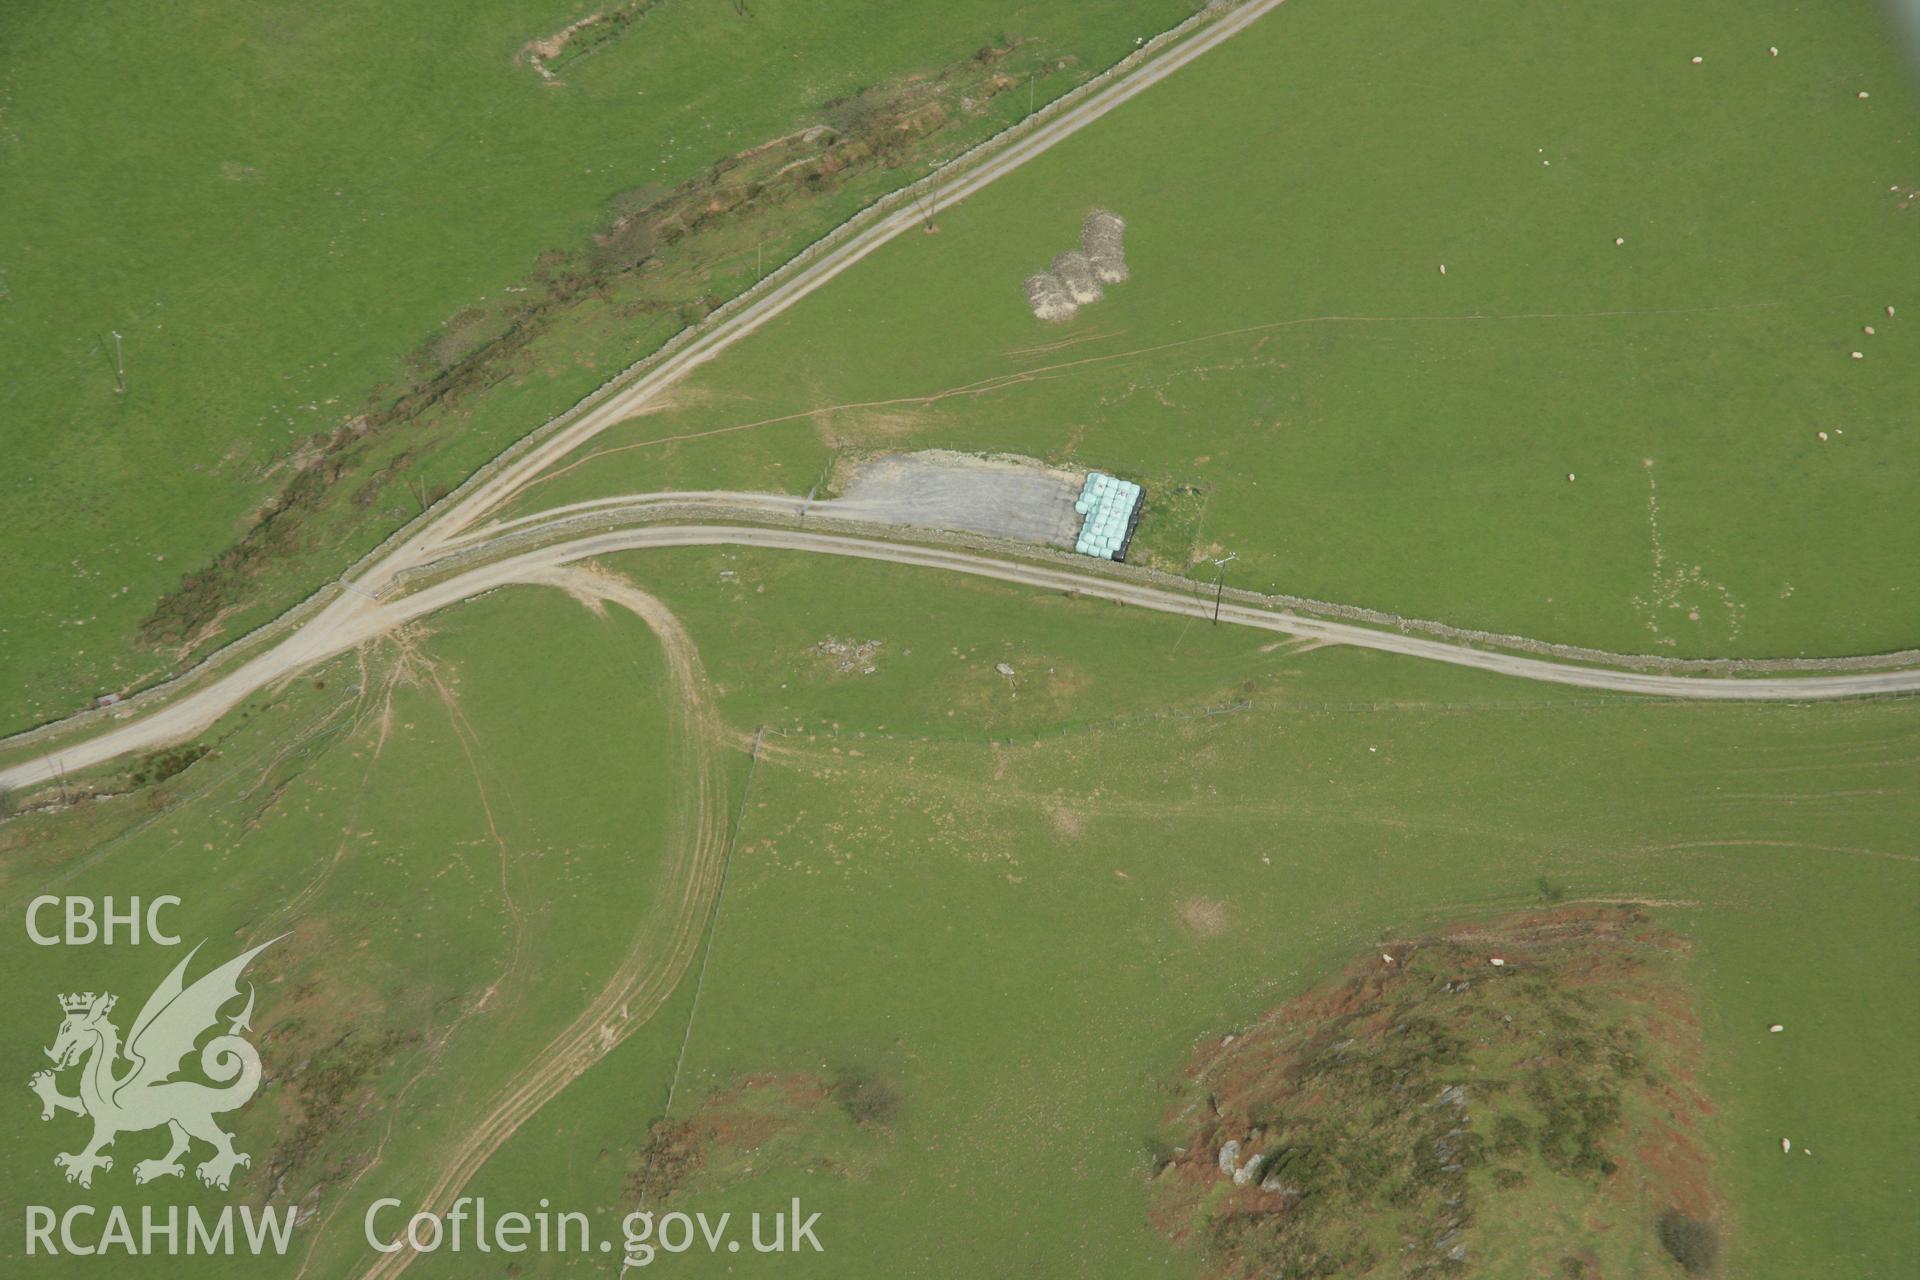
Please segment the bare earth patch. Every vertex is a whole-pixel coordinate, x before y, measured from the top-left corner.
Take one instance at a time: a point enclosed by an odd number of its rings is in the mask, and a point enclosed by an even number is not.
[[[557,72],[565,63],[619,39],[624,30],[654,4],[657,0],[629,0],[629,2],[590,14],[573,22],[544,38],[530,41],[521,48],[516,60],[530,65],[545,83],[560,84]]]
[[[880,1077],[855,1069],[824,1075],[800,1072],[751,1074],[709,1094],[693,1113],[679,1120],[661,1120],[653,1125],[633,1159],[625,1189],[635,1203],[657,1205],[686,1193],[715,1190],[762,1171],[801,1168],[847,1177],[862,1177],[887,1146],[900,1104],[899,1095]]]
[[[1065,805],[1055,805],[1049,809],[1048,815],[1051,828],[1056,836],[1063,839],[1078,839],[1085,835],[1086,825],[1084,816],[1076,810]]]
[[[1184,926],[1198,937],[1209,938],[1222,934],[1230,927],[1231,913],[1227,902],[1195,896],[1185,900],[1179,904],[1179,915]]]

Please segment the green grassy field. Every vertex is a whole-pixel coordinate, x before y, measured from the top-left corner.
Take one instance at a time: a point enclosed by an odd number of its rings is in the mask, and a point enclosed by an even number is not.
[[[636,291],[594,281],[542,321],[535,341],[465,367],[531,297],[583,267],[589,239],[633,193],[662,193],[733,153],[833,115],[830,104],[968,59],[983,47],[1016,40],[1002,70],[1035,79],[1041,103],[1188,12],[1184,0],[1116,0],[1044,10],[1003,0],[940,5],[752,3],[745,18],[730,4],[659,0],[617,40],[561,67],[561,84],[544,84],[518,51],[591,11],[582,3],[303,6],[223,0],[184,14],[121,2],[79,16],[45,3],[8,6],[0,28],[10,53],[0,92],[0,344],[11,356],[0,389],[0,516],[10,536],[6,616],[0,620],[0,725],[27,726],[170,670],[184,643],[227,639],[289,606],[470,470],[672,334],[690,313],[750,283],[758,256],[770,267],[907,174],[877,169],[805,206],[734,228]],[[296,499],[270,550],[162,643],[133,643],[160,599],[233,547],[289,493]],[[384,413],[454,369],[461,393],[362,441],[345,424]],[[1024,89],[956,120],[930,146],[945,155],[1026,110]],[[118,392],[114,332],[121,334],[127,386]]]
[[[819,1212],[825,1252],[769,1261],[695,1252],[661,1264],[703,1274],[1199,1276],[1204,1260],[1151,1227],[1148,1172],[1179,1073],[1195,1054],[1384,944],[1542,902],[1636,902],[1692,945],[1674,975],[1691,986],[1727,1276],[1904,1278],[1913,1271],[1920,902],[1920,699],[1751,707],[1615,697],[895,565],[714,548],[617,555],[596,567],[660,598],[692,642],[543,586],[500,589],[261,693],[185,749],[108,766],[0,807],[0,910],[18,920],[36,894],[181,896],[173,921],[214,960],[286,932],[258,964],[262,1096],[226,1121],[253,1160],[229,1194],[130,1176],[161,1135],[126,1135],[90,1191],[66,1185],[52,1162],[86,1132],[72,1115],[43,1124],[25,1084],[59,1024],[56,991],[115,990],[125,1025],[178,952],[0,943],[14,1106],[0,1111],[0,1269],[99,1273],[99,1260],[22,1258],[24,1205],[293,1203],[309,1213],[288,1259],[153,1262],[153,1275],[352,1276],[373,1261],[360,1222],[376,1196],[414,1202],[555,1037],[584,1029],[578,1078],[524,1119],[465,1185],[496,1208],[577,1208],[611,1233],[664,1121],[746,1134],[664,1198],[678,1210]],[[513,509],[686,486],[809,490],[835,460],[886,448],[1006,449],[1140,477],[1154,496],[1142,557],[1169,568],[1235,550],[1240,583],[1558,640],[1678,655],[1870,652],[1912,644],[1912,318],[1896,282],[1913,276],[1911,90],[1879,28],[1776,4],[1536,15],[1509,0],[1465,8],[1292,1],[1223,48],[822,289],[677,390],[673,408],[607,433]],[[549,89],[512,54],[586,9],[305,13],[240,6],[58,25],[0,78],[0,154],[29,200],[1,203],[0,338],[53,354],[0,403],[15,480],[0,510],[19,542],[0,631],[0,713],[28,718],[169,660],[128,641],[157,592],[230,541],[288,443],[393,377],[404,351],[552,246],[585,238],[638,168],[683,175],[883,77],[964,57],[1006,25],[1108,62],[1183,3],[1121,0],[1061,16],[979,0],[941,13],[873,4],[701,8],[668,0]],[[615,306],[560,325],[551,380],[520,371],[444,422],[446,481],[665,331],[636,323],[610,355]],[[1031,319],[1018,289],[1100,204],[1127,216],[1134,279],[1058,328]],[[159,50],[201,68],[134,83],[184,140],[159,151],[127,133],[81,148]],[[604,1273],[606,1256],[436,1254],[416,1277]],[[279,566],[281,594],[379,528],[379,506]],[[101,328],[129,338],[130,389],[114,393]],[[737,253],[702,284],[724,294],[745,279]],[[229,633],[274,608],[271,590],[225,621]],[[1677,1277],[1651,1252],[1625,1274]],[[864,1112],[833,1090],[871,1081]]]
[[[208,939],[192,976],[250,945],[287,932],[255,965],[260,1007],[254,1022],[269,1081],[234,1129],[253,1161],[231,1199],[298,1203],[331,1216],[337,1199],[376,1187],[415,1188],[482,1103],[578,1014],[620,964],[641,926],[682,886],[664,883],[663,850],[684,841],[685,739],[666,712],[671,689],[658,646],[638,621],[615,610],[599,621],[556,591],[520,591],[435,620],[431,631],[332,663],[278,696],[257,698],[207,740],[214,752],[166,782],[50,815],[27,813],[0,827],[7,854],[0,895],[16,922],[37,893],[183,898],[169,919],[188,945]],[[6,944],[5,1024],[16,1031],[8,1072],[22,1092],[5,1114],[7,1204],[154,1203],[216,1207],[230,1197],[187,1180],[134,1189],[132,1164],[164,1149],[164,1133],[123,1134],[89,1192],[65,1184],[51,1159],[84,1141],[86,1123],[68,1115],[44,1125],[24,1086],[61,1019],[55,993],[79,988],[117,992],[121,1031],[184,949],[34,947],[17,926]],[[336,1232],[305,1231],[319,1274],[339,1274],[363,1252],[355,1219]],[[8,1213],[0,1251],[15,1260],[23,1247],[20,1213]],[[179,1259],[157,1273],[206,1275],[204,1260]],[[378,1177],[356,1188],[355,1175],[378,1152]],[[231,1274],[260,1275],[252,1258],[228,1263]],[[570,661],[549,663],[552,644],[564,645]]]
[[[1152,1222],[1167,1238],[1205,1252],[1215,1274],[1358,1274],[1395,1270],[1576,1277],[1645,1273],[1664,1252],[1698,1274],[1714,1270],[1721,1212],[1696,1135],[1710,1105],[1690,1083],[1700,1056],[1690,990],[1678,968],[1688,944],[1653,924],[1642,907],[1553,904],[1550,884],[1534,910],[1469,922],[1456,930],[1362,951],[1335,977],[1231,1034],[1200,1042],[1176,1080],[1151,1171]]]
[[[1688,935],[1707,1060],[1698,1081],[1717,1107],[1708,1134],[1736,1274],[1899,1276],[1918,1245],[1898,1197],[1912,1170],[1911,963],[1915,702],[1791,708],[1701,707],[1556,690],[1379,654],[1273,645],[1260,635],[892,567],[713,551],[618,556],[607,565],[670,603],[700,647],[726,727],[729,805],[742,794],[745,735],[766,726],[698,999],[684,978],[656,1014],[516,1133],[469,1185],[497,1207],[545,1196],[609,1226],[634,1205],[625,1183],[678,1068],[674,1118],[694,1115],[711,1092],[760,1073],[869,1072],[899,1092],[899,1114],[850,1172],[823,1174],[818,1151],[736,1168],[675,1202],[685,1208],[765,1210],[796,1194],[822,1213],[826,1254],[788,1259],[795,1274],[1167,1273],[1199,1266],[1145,1224],[1146,1143],[1195,1039],[1234,1028],[1320,980],[1360,948],[1534,901],[1542,876],[1573,898],[1650,898],[1658,923]],[[283,1081],[234,1124],[255,1159],[239,1198],[257,1204],[287,1168],[286,1197],[320,1186],[319,1275],[366,1261],[357,1222],[374,1195],[413,1195],[484,1097],[592,995],[650,900],[644,867],[657,865],[682,752],[661,718],[665,670],[644,627],[616,610],[598,621],[554,591],[512,590],[431,620],[382,714],[398,650],[338,662],[209,737],[218,750],[156,788],[7,822],[6,902],[43,892],[182,893],[197,931],[236,942],[294,926],[287,952],[263,969],[262,1044]],[[137,990],[155,979],[151,949],[80,953],[34,948],[15,935],[8,1020],[23,1081],[62,986]],[[23,1158],[9,1164],[4,1199],[57,1205],[74,1197],[49,1162],[78,1122],[41,1127],[24,1089],[7,1134]],[[221,1199],[170,1184],[138,1191],[102,1174],[118,1201]],[[416,1274],[473,1274],[473,1257],[423,1258]],[[555,1274],[591,1260],[521,1257],[521,1274]],[[847,671],[822,642],[880,643]],[[503,870],[527,928],[518,965]],[[307,1150],[299,1124],[344,1099]],[[1781,1158],[1782,1134],[1816,1154]],[[351,1025],[346,1055],[320,1053]]]
[[[1899,941],[1913,925],[1914,703],[1768,709],[1619,702],[1371,654],[1262,652],[1260,638],[1061,600],[1072,627],[1049,626],[1053,603],[987,586],[930,584],[875,566],[789,566],[780,557],[630,556],[620,567],[669,599],[701,643],[730,721],[777,726],[755,778],[679,1086],[678,1116],[745,1075],[861,1068],[882,1074],[903,1096],[887,1157],[859,1177],[836,1177],[805,1160],[695,1187],[676,1207],[749,1211],[799,1197],[824,1214],[825,1255],[788,1261],[796,1274],[1190,1274],[1198,1264],[1145,1225],[1145,1144],[1195,1038],[1240,1026],[1375,942],[1534,902],[1541,876],[1575,899],[1650,898],[1657,922],[1687,935],[1707,1058],[1698,1082],[1718,1109],[1706,1136],[1728,1211],[1729,1274],[1899,1276],[1920,1244],[1898,1204],[1915,1134],[1902,1106],[1914,1025],[1899,994],[1919,975]],[[633,1207],[621,1184],[644,1132],[658,1051],[636,1041],[599,1065],[537,1130],[524,1131],[474,1184],[497,1204],[543,1193],[611,1218]],[[1031,683],[1015,703],[989,659],[1072,674],[1085,696],[1048,706]],[[822,669],[814,646],[830,636],[882,640],[873,676]],[[1158,719],[1115,692],[1122,682],[1165,698]],[[674,1264],[701,1273],[726,1267],[690,1253]],[[1253,704],[1234,714],[1190,714],[1235,700]],[[1783,1134],[1816,1155],[1781,1157]],[[461,1274],[445,1257],[425,1274]]]
[[[1807,12],[1785,4],[1615,7],[1549,17],[1518,4],[1340,5],[1294,0],[1199,62],[940,218],[940,234],[898,240],[694,376],[674,407],[601,436],[522,507],[691,483],[805,490],[830,453],[933,447],[1015,451],[1139,478],[1151,495],[1140,551],[1167,568],[1234,551],[1241,584],[1560,642],[1681,656],[1847,654],[1911,646],[1918,609],[1904,565],[1920,533],[1904,484],[1920,454],[1910,415],[1920,303],[1902,292],[1915,274],[1913,80],[1877,10]],[[1125,215],[1132,278],[1061,325],[1036,322],[1021,302],[1020,279],[1075,243],[1081,216],[1095,206]]]

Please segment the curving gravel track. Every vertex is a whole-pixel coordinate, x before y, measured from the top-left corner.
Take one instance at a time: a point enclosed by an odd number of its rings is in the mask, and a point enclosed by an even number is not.
[[[635,415],[681,377],[770,320],[929,215],[923,203],[909,203],[867,225],[667,354],[630,383],[506,459],[369,562],[339,594],[269,647],[226,670],[193,676],[140,699],[124,719],[97,734],[0,769],[0,793],[53,781],[59,774],[190,739],[254,693],[411,620],[506,585],[542,584],[617,603],[643,616],[667,644],[691,734],[695,833],[667,878],[681,893],[648,920],[625,961],[595,1000],[479,1113],[470,1132],[443,1162],[426,1202],[442,1207],[528,1118],[657,1008],[673,990],[691,957],[703,905],[712,891],[721,829],[715,730],[697,655],[671,615],[643,592],[564,568],[597,555],[651,548],[727,545],[858,558],[970,575],[1196,618],[1213,614],[1210,600],[1124,579],[969,551],[781,525],[807,516],[807,502],[786,496],[713,493],[606,498],[495,525],[479,524],[531,479],[602,430]],[[1801,702],[1920,691],[1920,669],[1740,678],[1651,674],[1478,649],[1441,640],[1231,603],[1219,607],[1220,621],[1331,643],[1370,648],[1528,679],[1630,694],[1719,701]],[[1019,137],[1008,139],[936,192],[935,204],[951,205],[1005,175],[1238,33],[1284,0],[1246,0]],[[509,554],[509,548],[560,530],[550,527],[589,513],[634,522]],[[702,504],[757,523],[646,525],[640,521]],[[404,1251],[378,1259],[363,1273],[371,1280],[399,1276],[414,1256]],[[479,561],[415,591],[406,586],[421,570]],[[893,513],[842,503],[842,517],[884,520]]]
[[[341,582],[347,590],[303,622],[275,647],[176,700],[169,686],[138,699],[131,712],[156,707],[137,724],[124,724],[72,747],[47,747],[47,756],[0,771],[0,792],[29,786],[124,753],[190,737],[251,691],[381,631],[383,614],[365,607],[399,575],[438,559],[462,534],[547,467],[599,432],[636,414],[672,383],[758,328],[897,236],[917,226],[934,208],[952,205],[1031,160],[1239,32],[1285,0],[1247,0],[1219,17],[1205,12],[1136,54],[1142,61],[1026,132],[995,139],[959,166],[953,178],[927,201],[906,201],[781,280],[773,276],[766,290],[645,369],[641,375],[443,501],[412,533],[404,535]],[[65,736],[57,724],[0,741],[0,751]],[[194,686],[201,677],[190,672],[174,685]]]
[[[632,417],[671,384],[765,324],[896,237],[919,226],[940,207],[950,206],[1015,170],[1235,35],[1285,0],[1247,0],[1238,7],[1092,93],[1082,101],[1016,138],[934,191],[930,201],[910,201],[866,227],[646,370],[639,378],[522,453],[481,482],[453,496],[442,513],[359,577],[358,584],[377,591],[395,572],[430,558],[454,536],[503,502],[528,481],[603,430]]]
[[[411,620],[503,586],[543,580],[555,567],[625,550],[724,545],[836,555],[961,573],[1193,617],[1211,617],[1212,601],[1119,579],[969,552],[883,539],[737,524],[647,526],[610,530],[547,545],[479,565],[413,592],[382,601],[353,593],[340,597],[284,642],[150,713],[46,756],[0,770],[0,791],[35,785],[129,752],[156,749],[199,733],[259,688],[265,687]],[[1807,702],[1920,692],[1920,669],[1761,677],[1676,676],[1613,669],[1481,649],[1347,623],[1227,603],[1220,609],[1220,621],[1301,637],[1472,667],[1518,678],[1631,694],[1713,701]]]
[[[126,710],[133,717],[78,743],[49,746],[37,757],[0,769],[0,792],[35,785],[130,752],[153,749],[193,737],[250,694],[404,622],[496,587],[535,579],[554,567],[606,552],[653,547],[728,544],[842,555],[965,573],[1191,616],[1211,614],[1211,605],[1178,592],[1004,558],[895,541],[745,524],[617,528],[484,563],[411,594],[401,594],[406,578],[458,551],[466,559],[524,538],[560,513],[474,527],[537,474],[600,431],[635,414],[679,378],[770,320],[924,218],[925,210],[912,202],[876,220],[690,340],[625,386],[453,496],[415,532],[369,562],[339,595],[289,632],[285,639],[221,674],[181,680],[182,692],[156,691]],[[1527,679],[1646,695],[1710,700],[1811,701],[1920,691],[1920,669],[1738,678],[1645,673],[1511,654],[1334,621],[1227,603],[1220,620],[1282,633],[1454,663]],[[1010,172],[1230,38],[1284,0],[1248,0],[969,167],[938,192],[939,204],[952,204]],[[794,520],[806,514],[804,501],[785,496],[712,493],[609,498],[561,510],[606,510],[610,519],[644,519],[649,509],[701,503],[727,506],[732,519]],[[65,736],[43,728],[30,734],[35,742]]]

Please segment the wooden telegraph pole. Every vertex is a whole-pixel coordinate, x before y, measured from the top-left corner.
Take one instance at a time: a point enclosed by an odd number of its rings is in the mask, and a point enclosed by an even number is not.
[[[1215,607],[1212,618],[1212,624],[1217,626],[1221,608],[1224,586],[1225,566],[1237,557],[1237,552],[1214,562],[1218,570],[1216,586],[1216,596]]]

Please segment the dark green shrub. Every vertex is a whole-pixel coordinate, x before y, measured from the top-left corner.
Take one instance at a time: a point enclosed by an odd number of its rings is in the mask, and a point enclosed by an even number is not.
[[[1718,1235],[1711,1224],[1689,1218],[1676,1208],[1668,1208],[1658,1220],[1658,1234],[1664,1249],[1691,1275],[1704,1275],[1710,1273],[1718,1259]]]
[[[830,1096],[856,1124],[889,1127],[897,1117],[901,1103],[900,1094],[873,1073],[858,1069],[848,1069],[840,1073],[831,1087]]]
[[[1531,1135],[1527,1124],[1519,1117],[1510,1113],[1501,1115],[1495,1122],[1493,1128],[1493,1149],[1496,1154],[1510,1155],[1528,1146]]]

